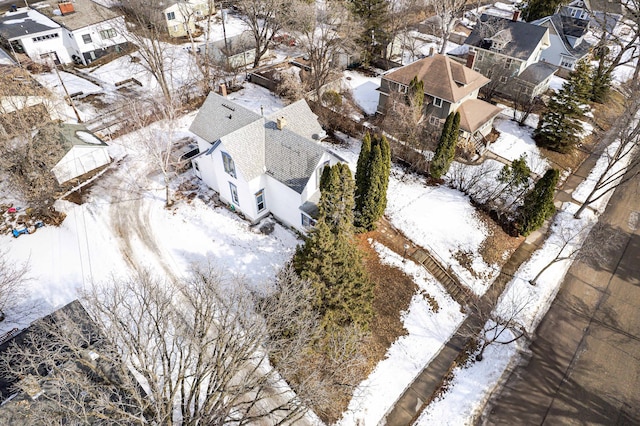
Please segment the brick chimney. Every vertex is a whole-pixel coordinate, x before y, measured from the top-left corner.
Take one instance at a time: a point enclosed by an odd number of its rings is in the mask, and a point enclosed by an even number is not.
[[[221,83],[219,86],[218,91],[221,96],[226,97],[227,97],[227,88],[225,83]]]
[[[58,2],[58,7],[60,11],[61,14],[64,15],[72,13],[75,11],[74,6],[72,2],[67,0],[63,0]]]
[[[512,18],[512,21],[519,21],[521,11],[519,10],[514,10]]]
[[[276,121],[277,127],[280,131],[281,130],[286,126],[286,120],[284,116],[282,116],[277,118],[277,123]]]
[[[475,62],[475,52],[470,50],[468,53],[466,63],[466,67],[472,69],[473,69]]]

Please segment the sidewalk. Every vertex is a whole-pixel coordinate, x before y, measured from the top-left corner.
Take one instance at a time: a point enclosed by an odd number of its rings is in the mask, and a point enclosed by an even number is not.
[[[456,332],[431,361],[419,374],[395,403],[379,424],[391,426],[400,426],[411,425],[417,418],[439,388],[454,362],[467,343],[469,339]],[[548,223],[542,228],[529,235],[504,265],[500,274],[491,285],[490,290],[502,292],[520,266],[541,246],[544,241]],[[598,146],[572,175],[570,175],[555,195],[556,204],[566,202],[575,202],[570,195],[586,178],[596,163],[605,147]],[[468,317],[458,330],[480,329],[483,324],[474,324],[474,318]]]

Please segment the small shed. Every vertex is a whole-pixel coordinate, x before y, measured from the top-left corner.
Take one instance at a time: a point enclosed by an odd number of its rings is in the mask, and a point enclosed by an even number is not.
[[[255,40],[250,32],[244,32],[243,33],[230,37],[225,40],[221,40],[210,43],[206,46],[207,53],[215,62],[223,64],[231,68],[241,68],[253,64],[255,57]],[[205,45],[199,46],[200,52],[205,52]],[[264,55],[268,55],[268,50]]]
[[[52,170],[58,182],[62,184],[72,179],[90,172],[111,162],[111,159],[108,153],[108,145],[95,135],[88,130],[85,126],[74,124],[61,124],[59,127],[59,134],[65,149],[65,153]]]

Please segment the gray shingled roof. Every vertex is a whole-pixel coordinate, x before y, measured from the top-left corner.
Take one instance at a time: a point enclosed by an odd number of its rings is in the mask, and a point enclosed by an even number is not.
[[[464,44],[490,50],[492,43],[488,39],[500,33],[501,38],[509,40],[502,49],[501,54],[522,60],[527,60],[534,52],[536,48],[547,32],[547,28],[520,21],[490,16],[483,14],[471,33],[464,42]]]
[[[39,33],[53,30],[60,27],[58,24],[39,14],[39,16],[29,16],[38,13],[34,11],[25,12],[13,13],[7,16],[0,17],[0,35],[6,39],[9,40],[27,35],[34,35]]]
[[[212,92],[208,96],[190,127],[190,131],[208,142],[212,143],[219,139],[260,119],[261,116],[228,99],[216,94]]]
[[[317,143],[312,140],[314,136],[323,132],[315,116],[304,100],[296,102],[266,117],[262,117],[228,99],[214,93],[210,93],[191,126],[190,131],[212,144],[218,140],[222,141],[223,148],[233,159],[245,179],[250,180],[266,172],[268,174],[297,192],[302,193],[309,179],[326,151]],[[286,124],[282,130],[277,128],[276,120],[284,116]]]
[[[277,129],[276,122],[269,121],[265,124],[266,134],[266,166],[268,174],[297,192],[302,193],[308,181],[321,159],[325,151],[320,145],[296,133],[286,125],[282,130]]]
[[[569,36],[579,38],[586,34],[588,30],[588,25],[589,21],[570,17],[558,14],[555,14],[532,22],[530,23],[541,26],[553,25],[558,35],[561,39],[566,49],[569,53],[577,58],[580,58],[587,54],[592,45],[583,40],[576,47],[572,47],[567,38]]]
[[[275,121],[280,117],[284,117],[286,121],[286,127],[293,130],[296,133],[309,139],[318,139],[320,135],[324,133],[324,131],[318,121],[316,116],[311,110],[305,100],[299,100],[268,116],[267,119]]]
[[[542,82],[553,74],[557,71],[557,67],[548,63],[542,62],[537,62],[527,67],[517,78],[532,84],[536,85]]]

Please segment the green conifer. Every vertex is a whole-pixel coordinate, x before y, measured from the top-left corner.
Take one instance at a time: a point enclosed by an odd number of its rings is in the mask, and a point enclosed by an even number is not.
[[[523,204],[518,210],[518,230],[523,236],[527,236],[532,232],[541,227],[545,220],[549,219],[555,212],[554,200],[555,188],[559,179],[559,171],[555,169],[549,169],[535,185],[525,196]]]

